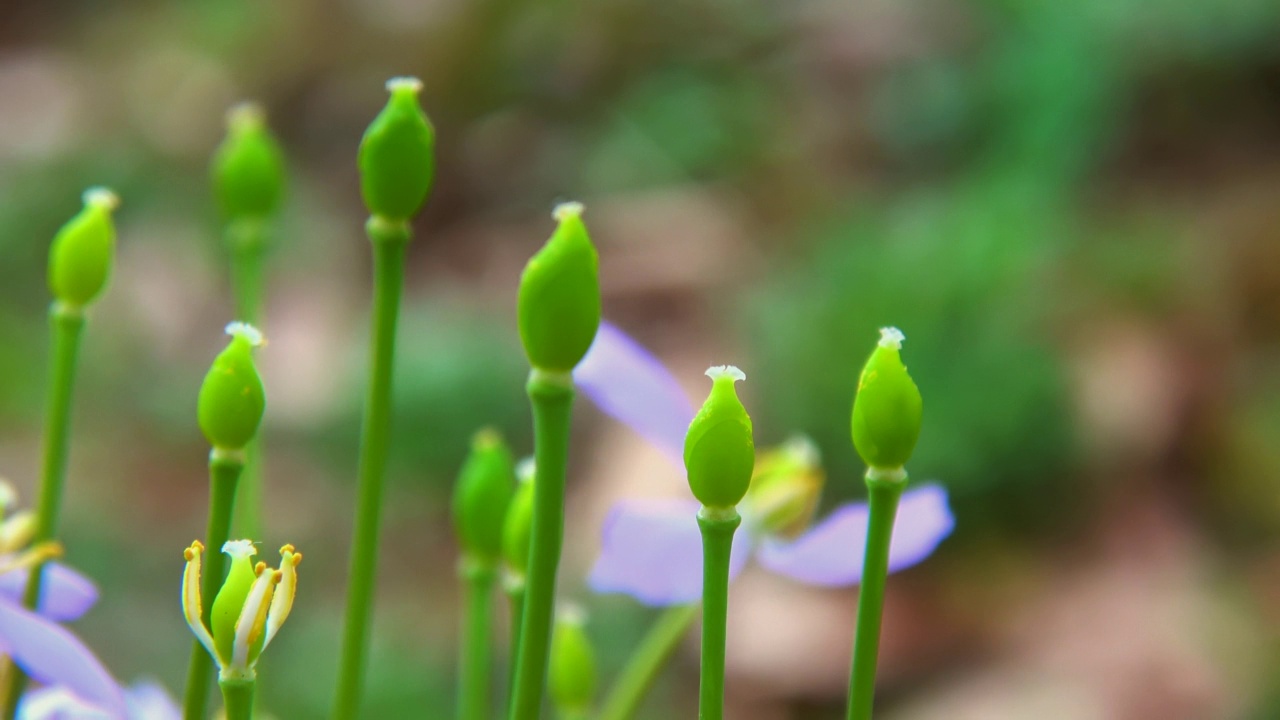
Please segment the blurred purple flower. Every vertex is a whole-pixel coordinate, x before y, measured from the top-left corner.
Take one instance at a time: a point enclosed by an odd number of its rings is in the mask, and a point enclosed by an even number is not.
[[[114,715],[108,711],[86,702],[63,687],[44,687],[25,694],[18,709],[17,720],[116,720],[121,717],[130,720],[180,720],[181,712],[177,705],[164,688],[154,681],[141,680],[123,691],[127,710],[124,716]]]
[[[595,591],[625,593],[648,605],[659,606],[696,602],[701,596],[702,567],[701,540],[696,518],[699,504],[693,500],[622,501],[613,507],[604,526],[603,549],[587,580]],[[733,547],[730,574],[736,577],[752,555],[765,568],[801,582],[826,587],[852,586],[861,580],[868,516],[866,503],[844,504],[811,528],[789,537],[771,520],[776,517],[779,482],[772,482],[767,491],[754,477],[751,491],[739,508],[744,520]],[[605,413],[626,424],[666,452],[675,462],[681,462],[685,432],[695,409],[668,370],[645,349],[614,326],[603,322],[592,348],[574,372],[575,383]],[[891,572],[914,565],[929,556],[955,526],[945,489],[937,484],[925,483],[904,492],[898,512],[890,553]],[[783,501],[792,503],[787,518],[808,520],[808,515],[794,504],[813,506],[821,485],[815,450],[802,444],[797,449],[798,467],[810,466],[809,485]]]
[[[44,581],[37,613],[23,607],[21,599],[33,568],[59,554],[60,550],[54,542],[30,545],[34,530],[33,516],[27,511],[4,517],[16,496],[11,486],[0,479],[0,654],[7,656],[30,677],[46,686],[66,691],[88,705],[102,710],[110,718],[124,718],[124,698],[116,682],[87,647],[71,633],[55,622],[76,619],[89,609],[97,599],[97,589],[89,579],[58,563],[45,563]],[[80,717],[79,715],[53,714],[46,717]]]

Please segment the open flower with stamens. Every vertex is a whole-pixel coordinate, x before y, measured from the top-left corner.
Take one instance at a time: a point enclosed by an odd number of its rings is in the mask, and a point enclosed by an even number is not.
[[[732,550],[730,573],[735,577],[752,557],[767,569],[806,584],[828,587],[852,586],[861,580],[869,513],[866,503],[842,504],[824,518],[812,524],[824,478],[816,446],[806,439],[796,438],[777,448],[759,450],[747,494],[737,506],[743,522]],[[673,498],[668,500],[622,501],[613,507],[605,524],[602,552],[587,579],[594,591],[625,593],[650,606],[661,606],[696,602],[701,596],[702,572],[701,538],[696,519],[699,503],[692,499]],[[574,383],[604,412],[628,425],[680,463],[686,430],[696,414],[687,396],[663,364],[621,330],[603,321],[591,349],[574,371]],[[889,561],[891,571],[905,568],[926,559],[955,526],[944,487],[924,482],[904,492],[895,524]]]
[[[200,587],[201,560],[205,547],[197,540],[183,552],[187,562],[183,577],[182,604],[185,618],[192,631],[218,664],[220,681],[252,681],[256,678],[255,665],[261,653],[274,637],[291,611],[297,584],[296,568],[303,558],[290,544],[280,549],[281,560],[279,569],[269,569],[263,561],[254,565],[251,559],[257,552],[250,540],[228,541],[221,550],[232,558],[228,576],[212,605],[209,628],[203,621],[203,605]]]

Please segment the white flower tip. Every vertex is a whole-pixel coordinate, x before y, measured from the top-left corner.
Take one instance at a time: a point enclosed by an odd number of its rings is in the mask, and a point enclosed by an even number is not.
[[[784,443],[785,450],[800,463],[809,467],[818,467],[821,462],[820,450],[814,441],[806,435],[800,434],[791,437]]]
[[[411,76],[400,76],[389,79],[386,84],[387,91],[394,94],[398,91],[408,91],[417,94],[423,89],[423,83],[419,78]]]
[[[259,103],[252,101],[244,101],[233,106],[227,111],[226,122],[229,129],[236,130],[246,130],[261,127],[265,122],[265,110]]]
[[[580,604],[573,602],[564,602],[557,608],[556,617],[557,621],[563,624],[578,627],[582,627],[586,624],[587,614],[585,610]]]
[[[536,467],[534,456],[527,456],[518,462],[515,469],[516,476],[519,482],[524,483],[534,481]]]
[[[734,365],[722,365],[720,366],[712,366],[705,372],[706,376],[714,380],[726,377],[735,382],[740,381],[746,381],[746,374]]]
[[[111,190],[105,187],[100,186],[96,186],[87,189],[82,196],[83,203],[87,206],[99,207],[109,211],[113,211],[118,208],[120,201],[119,196]]]
[[[6,479],[0,477],[0,516],[17,503],[18,496],[15,487]]]
[[[224,544],[221,551],[234,559],[247,558],[254,556],[257,552],[255,547],[253,541],[246,539],[240,540],[229,540]]]
[[[885,327],[880,329],[880,335],[879,346],[882,347],[896,349],[901,349],[902,344],[905,339],[905,335],[896,327]]]
[[[555,206],[552,213],[552,217],[558,222],[562,222],[572,217],[580,217],[586,208],[581,202],[573,201],[561,203]]]
[[[260,347],[266,344],[265,338],[259,329],[248,323],[240,321],[235,321],[228,324],[225,328],[225,333],[234,337],[241,337],[248,341],[252,347]]]

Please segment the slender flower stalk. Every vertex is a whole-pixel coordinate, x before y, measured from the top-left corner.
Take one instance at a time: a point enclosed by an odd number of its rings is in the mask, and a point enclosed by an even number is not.
[[[851,429],[854,447],[869,467],[865,477],[869,493],[869,516],[865,547],[864,570],[858,608],[848,694],[847,720],[870,720],[872,716],[883,606],[895,518],[907,481],[904,465],[911,456],[920,432],[922,413],[921,395],[899,355],[904,335],[895,328],[883,328],[879,342],[866,363],[860,376],[852,413]]]
[[[703,545],[702,584],[703,618],[699,707],[699,720],[723,720],[728,589],[734,533],[742,520],[735,506],[747,495],[755,464],[755,454],[752,423],[736,394],[735,383],[746,378],[736,366],[711,367],[706,373],[713,381],[713,387],[706,401],[691,423],[685,438],[684,459],[691,491],[702,506],[697,515]]]
[[[84,193],[84,208],[58,231],[50,250],[49,284],[54,300],[50,308],[51,348],[51,369],[46,399],[43,460],[37,509],[34,543],[56,540],[67,469],[69,450],[71,408],[86,307],[100,295],[110,274],[115,244],[115,230],[110,216],[120,202],[115,194],[103,188],[92,188]],[[26,675],[18,668],[8,677],[4,699],[4,718],[13,718],[26,683]],[[45,566],[41,563],[32,572],[23,597],[23,606],[33,610],[40,601]]]
[[[868,526],[864,560],[864,573],[857,606],[856,627],[849,692],[848,720],[870,720],[872,713],[884,596],[889,567],[889,550],[896,513],[906,482],[906,473],[886,474],[872,469],[867,472],[866,479],[869,492],[870,521]]]
[[[698,616],[701,608],[699,603],[670,606],[660,615],[618,676],[603,703],[599,720],[630,720],[635,714],[644,698]]]
[[[264,342],[257,329],[242,323],[231,323],[226,329],[233,339],[215,359],[201,387],[198,404],[198,418],[202,432],[213,447],[209,457],[210,498],[205,538],[210,547],[223,548],[229,538],[238,485],[244,466],[244,448],[254,439],[265,408],[265,393],[252,358],[252,350]],[[183,701],[183,720],[201,720],[205,714],[212,671],[211,657],[198,639],[191,652]],[[212,597],[222,585],[225,565],[222,553],[216,553],[209,559],[199,592],[205,597]],[[202,623],[211,623],[211,609],[196,614]]]
[[[727,630],[727,602],[730,558],[734,533],[742,519],[733,508],[715,509],[704,507],[698,514],[698,523],[703,539],[703,599],[704,615],[701,646],[701,663],[698,716],[700,720],[722,720],[724,715],[724,685]]]
[[[519,288],[517,313],[521,340],[532,368],[526,388],[533,408],[536,475],[527,576],[510,716],[514,720],[535,720],[540,714],[547,675],[557,571],[563,540],[565,482],[571,412],[574,395],[572,371],[589,350],[600,323],[601,307],[597,255],[581,218],[582,204],[565,202],[552,213],[559,226],[541,250],[526,265]]]
[[[510,621],[508,659],[507,694],[507,710],[508,714],[514,697],[514,682],[522,625],[529,556],[530,552],[535,470],[533,458],[527,458],[517,465],[516,472],[519,484],[509,504],[503,523],[502,543],[503,567],[503,591],[507,598]]]
[[[434,175],[434,133],[417,100],[422,84],[414,78],[396,78],[387,83],[391,99],[365,132],[358,155],[363,198],[371,214],[365,228],[373,247],[374,291],[372,329],[369,348],[369,378],[361,433],[357,504],[349,571],[346,617],[333,719],[354,720],[359,714],[376,573],[383,488],[391,430],[391,396],[397,322],[404,280],[404,260],[410,233],[409,221],[426,200]]]
[[[459,572],[462,583],[464,615],[458,691],[458,720],[490,720],[492,640],[492,599],[501,561],[504,527],[514,489],[515,470],[511,454],[495,430],[485,429],[475,435],[469,457],[463,467],[453,498],[454,526],[461,550]]]

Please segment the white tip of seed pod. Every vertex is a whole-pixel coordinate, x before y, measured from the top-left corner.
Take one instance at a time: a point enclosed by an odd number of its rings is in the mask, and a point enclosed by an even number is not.
[[[247,323],[239,321],[235,321],[228,324],[225,328],[226,334],[236,337],[242,337],[248,341],[253,347],[260,347],[266,344],[265,338],[259,329]]]
[[[905,339],[905,335],[896,327],[885,327],[880,329],[881,337],[878,344],[882,347],[896,349],[901,349],[902,344]]]
[[[256,549],[252,540],[245,539],[239,540],[229,540],[223,544],[222,552],[235,559],[244,558],[248,558],[256,555]]]
[[[573,201],[560,203],[554,207],[552,214],[553,218],[558,222],[562,222],[571,217],[580,217],[584,210],[584,206],[581,202]]]
[[[746,380],[746,374],[737,367],[732,365],[722,365],[720,366],[712,366],[705,372],[706,376],[714,380],[724,377],[731,378],[734,382]]]
[[[231,107],[226,113],[226,123],[229,128],[236,129],[248,129],[262,126],[265,122],[265,111],[262,105],[253,101],[243,101]]]
[[[85,205],[101,207],[109,211],[113,211],[118,208],[120,201],[119,196],[111,190],[105,187],[99,186],[88,188],[83,194],[82,199]]]
[[[417,94],[422,90],[423,84],[421,80],[416,77],[408,76],[402,76],[389,79],[386,84],[387,91],[393,93],[400,90],[407,90]]]

